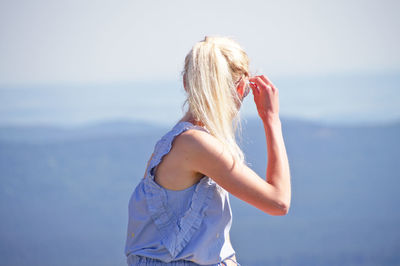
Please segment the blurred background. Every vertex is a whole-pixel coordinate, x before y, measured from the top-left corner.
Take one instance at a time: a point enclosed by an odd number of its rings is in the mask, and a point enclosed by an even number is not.
[[[128,216],[128,201],[136,185],[142,177],[156,141],[182,117],[185,97],[180,74],[185,56],[194,44],[208,35],[229,36],[238,41],[249,55],[252,73],[267,75],[279,90],[282,127],[292,175],[292,204],[288,215],[279,217],[268,215],[230,195],[233,217],[231,236],[238,260],[243,265],[400,265],[399,165],[400,135],[400,22],[398,1],[169,1],[96,1],[2,0],[0,4],[0,249],[1,265],[126,265],[124,249]],[[243,120],[243,139],[241,143],[249,164],[261,176],[265,176],[267,156],[263,129],[251,95],[245,99],[241,113]]]

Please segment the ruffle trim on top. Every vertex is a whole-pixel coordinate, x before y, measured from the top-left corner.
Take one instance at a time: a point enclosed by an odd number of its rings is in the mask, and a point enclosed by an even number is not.
[[[171,254],[171,260],[177,256],[189,242],[196,231],[199,229],[204,217],[204,213],[207,209],[212,198],[216,183],[211,179],[205,175],[197,184],[193,193],[191,205],[181,218],[176,219],[172,211],[167,204],[167,195],[163,188],[150,178],[144,180],[145,184],[144,188],[149,212],[161,235],[163,244]]]
[[[205,176],[197,183],[192,198],[191,205],[182,217],[176,217],[171,209],[167,204],[167,195],[164,188],[154,181],[153,169],[161,162],[163,156],[171,150],[173,139],[182,132],[188,129],[196,128],[202,130],[208,131],[200,126],[193,125],[189,122],[180,122],[169,132],[158,141],[155,147],[155,152],[150,164],[147,174],[147,178],[144,178],[144,188],[148,209],[152,218],[162,237],[162,242],[171,255],[171,261],[178,255],[189,242],[196,231],[199,229],[204,217],[204,213],[207,209],[217,184],[210,178]]]

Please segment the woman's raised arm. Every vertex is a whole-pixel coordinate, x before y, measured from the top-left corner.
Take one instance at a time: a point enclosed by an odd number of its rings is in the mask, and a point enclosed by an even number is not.
[[[269,214],[274,215],[284,215],[288,213],[290,207],[291,195],[290,170],[281,128],[281,124],[278,113],[279,112],[278,93],[277,89],[273,86],[265,76],[259,76],[250,79],[252,90],[259,114],[263,122],[266,136],[268,157],[266,177],[265,180],[243,163],[235,162],[233,158],[217,139],[205,132],[196,130],[190,130],[184,133],[180,139],[188,149],[186,153],[186,163],[190,164],[192,169],[205,175],[211,178],[218,184],[230,193],[244,201]]]

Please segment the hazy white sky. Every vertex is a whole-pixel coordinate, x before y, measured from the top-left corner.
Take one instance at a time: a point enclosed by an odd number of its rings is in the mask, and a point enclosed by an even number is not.
[[[399,35],[400,23],[400,1],[353,1],[217,1],[213,0],[185,1],[157,1],[97,0],[93,1],[73,0],[64,1],[44,0],[0,0],[0,86],[58,83],[86,83],[111,81],[164,80],[178,80],[184,57],[194,43],[203,39],[205,35],[229,35],[239,41],[250,56],[252,70],[275,76],[290,76],[353,72],[400,71]]]
[[[202,40],[205,35],[224,35],[233,37],[246,49],[251,61],[251,70],[269,76],[280,90],[281,114],[287,116],[344,123],[389,121],[400,117],[400,33],[400,1],[357,1],[353,0],[339,1],[211,1],[207,0],[189,1],[68,0],[63,1],[47,0],[0,0],[0,124],[33,124],[37,123],[72,124],[109,119],[128,118],[168,124],[180,118],[184,97],[180,76],[185,56],[195,42]],[[243,106],[243,114],[250,116],[258,115],[250,97]]]

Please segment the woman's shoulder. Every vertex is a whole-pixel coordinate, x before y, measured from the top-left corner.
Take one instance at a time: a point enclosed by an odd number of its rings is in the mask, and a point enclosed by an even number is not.
[[[204,130],[200,130],[193,128],[184,131],[176,138],[175,142],[180,146],[185,147],[195,152],[199,152],[202,151],[206,152],[217,148],[222,147],[222,145],[217,138],[212,135]]]
[[[223,169],[230,169],[234,163],[234,159],[228,151],[218,139],[209,133],[204,131],[193,129],[189,129],[178,136],[174,145],[183,157],[180,159],[184,160],[186,166],[195,171],[200,172],[213,178],[213,175],[208,175],[210,169],[220,168]]]

